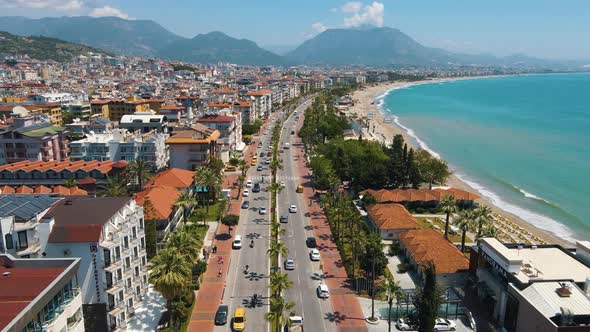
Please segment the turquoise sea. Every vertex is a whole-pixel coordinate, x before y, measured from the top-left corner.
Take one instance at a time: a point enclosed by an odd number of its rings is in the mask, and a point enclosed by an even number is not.
[[[552,74],[489,78],[416,85],[394,90],[379,98],[381,107],[421,145],[446,159],[458,176],[491,200],[499,207],[517,215],[525,220],[566,240],[590,239],[590,74]]]

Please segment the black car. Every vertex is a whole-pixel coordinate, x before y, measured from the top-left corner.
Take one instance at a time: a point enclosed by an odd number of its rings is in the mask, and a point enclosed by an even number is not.
[[[264,157],[264,153],[262,151],[259,155],[260,157]]]
[[[258,165],[257,170],[258,171],[263,171],[263,166],[262,165]]]
[[[260,192],[260,185],[259,183],[255,183],[252,189],[252,192],[255,193]]]
[[[245,200],[245,202],[244,200],[241,206],[242,209],[248,209],[249,207],[249,201]]]
[[[306,240],[306,246],[309,248],[315,248],[317,247],[317,243],[315,238],[313,237],[308,237]]]
[[[216,314],[215,315],[215,325],[224,325],[227,323],[228,311],[229,309],[227,305],[220,305],[217,310]]]
[[[281,216],[280,217],[280,223],[288,223],[288,215],[283,215]]]
[[[291,135],[294,135],[295,133],[295,131],[291,131]]]

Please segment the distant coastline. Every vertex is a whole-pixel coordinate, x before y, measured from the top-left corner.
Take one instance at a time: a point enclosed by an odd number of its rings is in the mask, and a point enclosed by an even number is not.
[[[396,115],[387,111],[383,106],[385,97],[397,90],[417,85],[432,84],[462,80],[470,80],[516,76],[521,75],[499,75],[495,76],[461,77],[408,82],[383,83],[362,88],[353,93],[354,106],[347,111],[348,115],[367,125],[371,129],[366,130],[375,139],[390,144],[394,135],[401,134],[408,144],[416,148],[426,149],[434,155],[440,158],[440,155],[419,138],[412,129],[401,123]],[[453,174],[445,185],[477,193],[481,196],[480,203],[491,207],[503,226],[507,224],[511,225],[509,231],[521,232],[533,238],[540,239],[548,243],[556,243],[569,247],[573,246],[573,242],[560,238],[549,232],[539,228],[516,215],[497,206],[494,202],[501,198],[469,179],[464,178],[462,174]],[[506,205],[511,203],[502,201]],[[368,113],[373,113],[371,118]]]

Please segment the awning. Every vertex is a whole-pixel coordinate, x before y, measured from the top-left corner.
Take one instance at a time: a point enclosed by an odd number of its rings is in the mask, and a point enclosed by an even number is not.
[[[246,148],[246,144],[244,142],[240,141],[236,146],[236,150],[238,151],[242,151]]]

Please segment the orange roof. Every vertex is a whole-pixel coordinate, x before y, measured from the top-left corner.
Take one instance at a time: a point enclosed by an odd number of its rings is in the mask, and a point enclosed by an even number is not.
[[[182,188],[189,188],[193,182],[193,178],[194,172],[178,168],[172,168],[163,171],[159,173],[146,184],[146,187],[155,186],[161,186],[161,185],[173,187],[181,189]]]
[[[21,186],[15,189],[15,193],[22,194],[30,194],[34,193],[34,190],[31,188],[27,186]]]
[[[52,192],[51,188],[46,187],[46,186],[41,185],[34,188],[34,193],[40,193],[45,194],[50,193]]]
[[[364,192],[369,193],[380,203],[391,202],[395,202],[442,201],[447,196],[452,196],[457,200],[474,200],[479,199],[479,196],[460,189],[451,188],[449,189],[435,189],[431,190],[427,189],[398,189],[388,190],[384,189],[378,190],[369,189]]]
[[[271,91],[270,90],[262,89],[263,90],[250,91],[249,90],[248,95],[253,96],[257,96],[270,95],[271,93]]]
[[[109,173],[114,168],[124,167],[129,164],[125,161],[112,162],[114,161],[101,161],[103,162],[95,161],[72,161],[69,159],[65,159],[61,161],[51,161],[47,162],[39,161],[23,161],[0,166],[0,171],[6,171],[15,172],[19,171],[30,172],[36,171],[43,172],[50,170],[57,172],[64,170],[67,170],[71,172],[75,172],[79,170],[83,170],[88,172],[96,170],[102,173]]]
[[[168,219],[174,208],[174,203],[180,195],[180,191],[174,187],[162,185],[148,187],[135,195],[134,199],[139,205],[143,206],[146,198],[149,199],[154,209],[144,209],[145,219],[154,219],[159,220],[164,219]]]
[[[414,229],[419,228],[419,225],[414,217],[409,213],[405,207],[399,204],[377,204],[370,207],[367,212],[370,217],[375,223],[378,229],[383,230],[391,230]]]
[[[210,102],[206,105],[208,105],[208,107],[223,107],[230,108],[232,107],[232,103],[224,102]]]
[[[6,194],[15,193],[15,189],[11,187],[7,186],[1,186],[0,189],[0,194]]]
[[[230,89],[226,88],[227,89],[217,89],[211,90],[211,93],[214,94],[233,94],[237,93],[237,90]]]
[[[233,103],[233,106],[244,107],[250,107],[251,105],[251,103],[247,101],[238,101]]]
[[[469,268],[469,262],[465,255],[451,243],[443,237],[441,233],[433,229],[418,229],[401,232],[398,236],[400,242],[418,265],[423,266],[430,260],[435,264],[437,274],[464,272]]]
[[[194,130],[184,130],[175,132],[175,135],[166,140],[165,144],[207,144],[218,139],[220,135],[220,133],[217,129],[210,133],[208,137],[200,139],[195,139],[193,135],[194,135]]]

